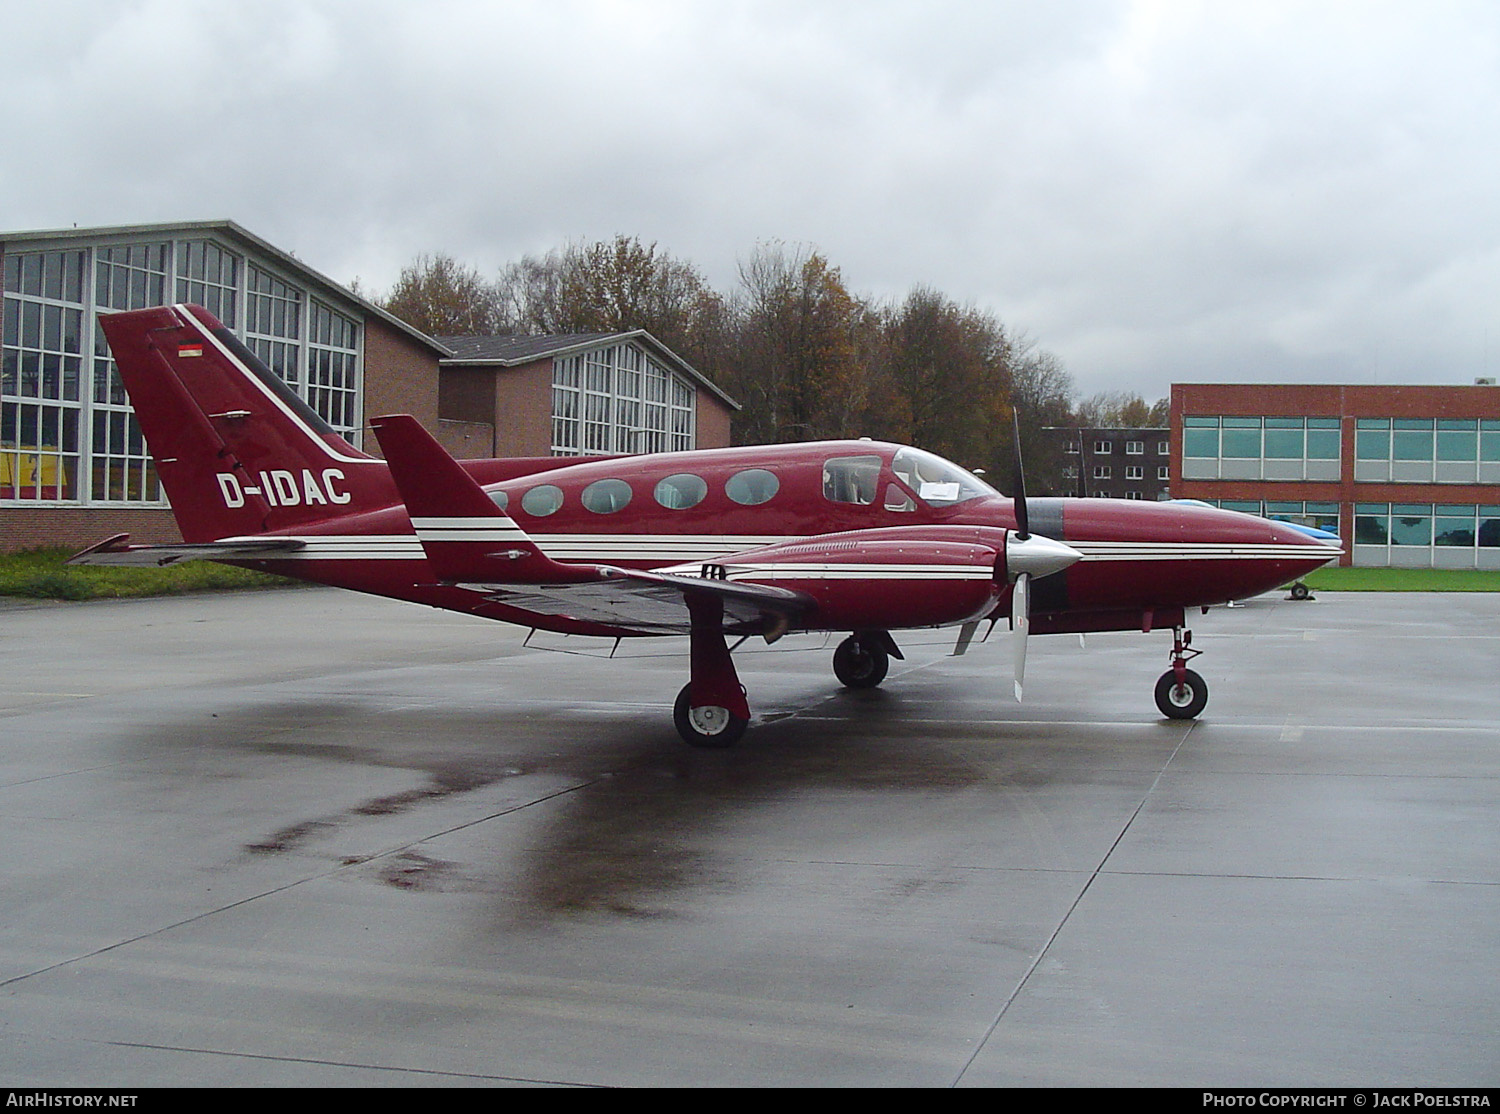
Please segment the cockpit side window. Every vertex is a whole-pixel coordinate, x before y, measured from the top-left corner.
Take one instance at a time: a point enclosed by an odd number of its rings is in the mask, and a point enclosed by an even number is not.
[[[906,491],[897,484],[889,483],[886,487],[884,506],[886,510],[898,512],[911,512],[916,510],[916,503]]]
[[[892,467],[897,476],[925,502],[936,507],[945,507],[976,498],[999,494],[995,490],[968,471],[934,454],[907,447],[899,450],[893,459]]]
[[[826,499],[836,502],[860,505],[869,505],[875,501],[879,487],[879,478],[882,461],[878,455],[862,455],[848,457],[832,458],[825,461],[823,472],[823,489]]]

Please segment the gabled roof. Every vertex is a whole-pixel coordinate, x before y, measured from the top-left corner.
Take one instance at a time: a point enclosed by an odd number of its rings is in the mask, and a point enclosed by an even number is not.
[[[7,232],[0,232],[0,248],[8,247],[13,243],[29,244],[34,242],[121,239],[133,239],[146,236],[216,233],[229,240],[236,240],[260,254],[274,260],[285,269],[302,274],[310,283],[320,286],[359,308],[367,314],[378,318],[442,356],[452,354],[446,346],[312,268],[290,253],[271,244],[230,220],[216,220]]]
[[[434,339],[453,354],[440,362],[445,367],[464,367],[497,366],[506,368],[626,342],[637,343],[690,380],[711,393],[732,409],[740,410],[741,406],[714,383],[644,329],[611,333],[555,334],[532,336],[441,336]]]
[[[607,342],[622,334],[598,333],[581,334],[553,334],[534,336],[443,336],[435,338],[454,353],[449,363],[477,362],[514,366],[541,358],[580,351]]]

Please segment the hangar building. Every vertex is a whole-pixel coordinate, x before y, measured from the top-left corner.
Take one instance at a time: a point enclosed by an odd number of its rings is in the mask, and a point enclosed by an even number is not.
[[[1173,384],[1171,399],[1172,497],[1201,499],[1221,506],[1334,530],[1346,541],[1344,565],[1500,569],[1500,387],[1486,382],[1470,386],[1380,386],[1225,384]]]
[[[0,552],[41,545],[84,546],[121,531],[139,542],[172,542],[179,537],[96,320],[97,314],[183,301],[203,304],[355,446],[379,452],[364,430],[370,415],[412,413],[458,458],[643,451],[728,445],[734,402],[644,331],[558,338],[431,338],[228,220],[0,234]]]

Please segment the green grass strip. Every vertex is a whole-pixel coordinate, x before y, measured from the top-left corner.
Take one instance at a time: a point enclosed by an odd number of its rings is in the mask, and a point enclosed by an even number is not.
[[[301,583],[267,573],[203,561],[186,562],[164,568],[70,567],[63,563],[75,550],[47,548],[0,555],[0,596],[63,600],[82,600],[186,594],[213,591],[287,587]]]
[[[1308,575],[1303,581],[1312,589],[1326,591],[1420,592],[1500,592],[1500,571],[1380,568],[1326,567]]]

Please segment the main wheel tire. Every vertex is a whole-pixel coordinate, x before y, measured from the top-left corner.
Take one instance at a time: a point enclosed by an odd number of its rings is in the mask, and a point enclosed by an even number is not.
[[[674,723],[682,739],[692,746],[709,749],[722,749],[732,746],[745,732],[749,720],[734,715],[727,709],[720,706],[703,706],[695,708],[690,705],[690,684],[680,691],[674,707]]]
[[[1169,669],[1159,679],[1155,687],[1155,701],[1162,714],[1173,719],[1195,719],[1204,709],[1208,701],[1208,687],[1205,680],[1193,670],[1185,670],[1182,685],[1178,684],[1175,670]]]
[[[1290,589],[1290,595],[1291,599],[1300,601],[1310,598],[1311,592],[1307,585],[1301,582],[1297,582],[1292,585]]]
[[[881,647],[863,642],[855,637],[850,637],[838,645],[833,658],[833,670],[838,680],[845,686],[852,689],[863,689],[877,687],[886,677],[889,666],[889,654]]]

